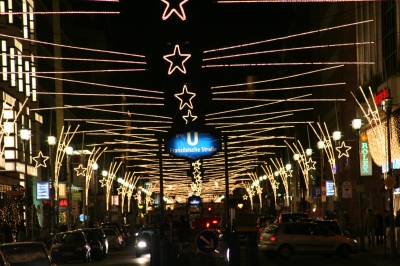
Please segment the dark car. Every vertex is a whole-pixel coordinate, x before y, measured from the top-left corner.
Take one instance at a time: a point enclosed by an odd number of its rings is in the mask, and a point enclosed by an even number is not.
[[[84,233],[88,241],[91,248],[90,254],[92,259],[101,260],[99,261],[103,260],[104,255],[103,254],[103,245],[101,241],[101,237],[99,237],[97,233],[96,233],[90,229],[80,229],[76,231],[80,231]]]
[[[107,258],[108,256],[108,246],[109,248],[108,238],[106,234],[103,229],[99,228],[90,228],[90,230],[97,234],[97,235],[103,246],[103,258]]]
[[[291,222],[295,222],[302,218],[309,218],[308,214],[306,213],[282,213],[277,217],[276,222],[276,223]]]
[[[140,257],[142,254],[151,252],[150,251],[151,237],[155,234],[156,230],[154,227],[143,227],[134,235],[136,235],[135,242],[135,249],[136,257]]]
[[[37,265],[44,266],[57,266],[51,263],[51,257],[46,248],[44,243],[38,242],[17,242],[15,243],[8,243],[0,245],[0,266],[8,265],[12,265],[37,266]]]
[[[60,262],[76,260],[82,260],[85,262],[89,262],[91,259],[91,249],[90,244],[87,238],[83,232],[77,231],[69,232],[60,233],[56,234],[53,240],[51,251],[51,255],[54,262]]]
[[[120,250],[122,249],[123,240],[121,235],[120,235],[118,231],[115,227],[109,226],[111,227],[102,227],[102,228],[104,232],[107,236],[108,240],[109,249]]]
[[[112,226],[116,228],[121,236],[122,236],[123,240],[123,241],[122,245],[125,246],[129,240],[129,236],[125,234],[125,232],[121,225],[119,223],[115,222],[106,222],[108,223],[103,223],[99,226],[102,227],[107,227]]]

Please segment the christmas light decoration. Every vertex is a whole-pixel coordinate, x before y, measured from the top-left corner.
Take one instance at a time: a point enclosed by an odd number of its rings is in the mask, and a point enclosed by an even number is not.
[[[98,158],[107,150],[107,147],[103,148],[105,149],[99,148],[93,148],[87,162],[87,167],[85,173],[85,204],[88,205],[88,192],[90,185],[90,181],[93,175],[94,170],[94,165],[97,165]],[[78,173],[77,176],[79,176]]]
[[[197,116],[193,116],[190,109],[189,111],[188,109],[188,114],[186,116],[182,116],[182,117],[186,122],[187,125],[189,123],[187,122],[192,122],[197,119]]]
[[[302,47],[290,48],[271,50],[255,52],[243,53],[231,55],[230,55],[208,58],[203,59],[203,61],[217,60],[222,59],[232,58],[246,56],[256,55],[272,53],[281,52],[293,51],[310,49],[327,48],[343,46],[364,45],[370,44],[374,44],[374,42],[363,42],[359,43],[348,43],[338,44],[322,45],[310,46]]]
[[[239,98],[212,98],[212,100],[217,101],[250,101],[269,102],[278,102],[276,101],[285,102],[303,102],[307,101],[311,102],[320,101],[322,102],[327,101],[345,101],[347,100],[343,98],[339,99],[336,98],[332,99],[259,99]]]
[[[78,74],[93,73],[97,73],[116,72],[132,72],[141,71],[145,71],[148,69],[107,69],[103,70],[90,70],[70,71],[39,71],[33,72],[29,71],[25,71],[11,72],[13,71],[0,72],[0,74],[48,74]]]
[[[303,36],[305,35],[319,33],[332,30],[351,26],[355,26],[361,24],[372,22],[374,21],[372,20],[368,20],[364,21],[346,24],[343,25],[326,28],[323,29],[310,31],[297,34],[290,35],[266,40],[248,43],[240,45],[231,46],[217,49],[207,50],[203,52],[205,53],[216,52],[221,51],[239,48],[255,45],[271,42],[279,40],[283,40],[295,37]]]
[[[336,146],[336,150],[337,150],[339,154],[338,153],[338,158],[341,158],[342,156],[349,157],[348,151],[353,147],[349,146],[346,146],[344,141],[343,140],[341,146],[337,147]]]
[[[270,183],[274,194],[274,198],[275,206],[279,205],[277,203],[276,197],[277,195],[276,191],[279,187],[279,185],[280,183],[275,180],[274,171],[273,173],[271,165],[266,165],[268,166],[261,165],[261,167]]]
[[[247,3],[245,4],[252,3],[294,3],[298,2],[303,3],[307,2],[316,3],[335,2],[333,3],[342,2],[379,2],[383,0],[218,0],[217,3],[220,4],[240,4]]]
[[[46,169],[47,165],[46,167],[46,162],[49,158],[49,156],[44,156],[42,152],[40,150],[38,156],[31,158],[35,161],[36,165],[35,163],[35,168],[37,168],[41,166],[45,167]]]
[[[165,104],[161,103],[158,104],[154,103],[128,103],[124,104],[98,104],[90,105],[72,106],[70,105],[62,107],[58,107],[40,108],[36,108],[30,109],[33,111],[47,110],[66,109],[78,108],[95,107],[100,107],[121,106],[162,106]]]
[[[132,195],[133,189],[135,186],[137,182],[140,177],[134,177],[135,173],[133,172],[125,172],[125,174],[124,178],[120,184],[119,188],[117,188],[118,194],[119,195],[121,195],[121,212],[124,213],[124,206],[125,196],[128,196],[128,213],[130,210],[130,200]]]
[[[62,164],[66,151],[66,150],[79,127],[79,124],[72,133],[71,131],[70,133],[71,126],[68,127],[67,132],[64,133],[64,127],[62,127],[60,134],[58,143],[57,148],[55,160],[54,175],[54,184],[53,182],[55,192],[54,197],[55,200],[58,200],[58,183],[60,171]]]
[[[112,162],[110,165],[109,172],[108,170],[108,175],[103,177],[103,179],[99,180],[101,187],[105,187],[106,189],[106,208],[107,212],[109,210],[110,194],[111,189],[113,181],[114,180],[119,169],[122,163],[122,161],[118,163],[116,162]]]
[[[174,12],[182,21],[186,20],[186,16],[184,11],[183,6],[189,0],[181,0],[180,4],[179,2],[179,7],[180,11],[179,11],[175,8],[171,8],[171,3],[170,5],[171,0],[162,0],[160,1],[166,4],[166,7],[163,13],[162,18],[163,20],[167,20]],[[173,2],[175,2],[174,0]]]
[[[215,86],[211,87],[211,89],[217,89],[231,87],[243,86],[247,86],[253,84],[260,84],[270,82],[287,79],[290,78],[298,77],[300,76],[307,75],[324,71],[326,71],[341,67],[345,66],[343,65],[340,65],[336,66],[330,67],[301,73],[288,76],[284,77],[270,79],[266,80],[250,82],[227,85]]]
[[[308,88],[313,88],[331,86],[345,85],[347,84],[343,82],[342,83],[338,83],[318,84],[304,86],[290,87],[275,88],[261,89],[252,89],[240,90],[228,91],[212,92],[213,95],[222,94],[230,94],[243,93],[262,92],[279,91],[286,90],[290,90]]]
[[[181,93],[175,94],[174,95],[176,98],[180,100],[180,104],[179,109],[181,110],[186,106],[188,106],[188,108],[193,109],[192,100],[196,95],[195,93],[188,92],[187,86],[185,84],[184,86]],[[187,96],[189,95],[190,97]],[[188,98],[187,100],[185,99]]]
[[[249,176],[256,190],[256,192],[259,197],[259,201],[260,205],[259,204],[260,210],[263,207],[262,202],[262,189],[264,189],[260,187],[260,183],[256,174],[257,173],[248,173]]]
[[[86,175],[86,171],[87,169],[82,167],[84,166],[82,164],[78,164],[80,165],[76,168],[73,169],[76,171],[76,175],[79,177],[80,176],[84,176]]]
[[[288,181],[289,177],[292,177],[292,174],[293,170],[289,169],[286,168],[281,158],[279,159],[277,158],[276,157],[274,161],[271,157],[270,159],[282,180],[285,190],[285,206],[290,206],[289,197],[289,183]]]
[[[0,15],[24,15],[28,14],[37,15],[52,15],[56,14],[63,15],[71,15],[86,14],[84,15],[91,14],[108,14],[106,15],[115,14],[120,14],[120,12],[116,11],[68,11],[50,12],[46,12],[40,11],[42,12],[0,12]]]
[[[275,63],[254,63],[226,64],[221,64],[207,65],[203,65],[202,68],[209,68],[228,67],[248,67],[269,66],[295,66],[316,65],[373,65],[376,63],[374,62],[360,62],[356,61],[354,62],[297,62]]]
[[[169,54],[162,57],[166,60],[166,61],[170,63],[170,66],[168,71],[168,75],[170,75],[177,69],[184,74],[186,74],[186,68],[184,67],[184,63],[192,56],[189,54],[181,54],[179,45],[175,45],[173,54]],[[176,64],[175,64],[174,60],[168,59],[170,58],[174,58],[179,57],[183,59],[180,59],[180,65]]]

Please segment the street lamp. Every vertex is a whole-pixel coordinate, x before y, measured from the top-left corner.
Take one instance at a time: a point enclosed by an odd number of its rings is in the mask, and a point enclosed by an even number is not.
[[[29,201],[28,197],[32,197],[31,191],[31,186],[29,185],[28,176],[28,157],[27,144],[31,137],[31,130],[30,130],[26,128],[22,128],[20,131],[20,137],[23,143],[24,151],[25,174],[25,229],[26,239],[28,239],[29,230],[28,213]],[[32,225],[32,235],[33,233],[33,223]]]
[[[56,137],[54,136],[48,136],[47,141],[48,139],[48,144],[50,147],[50,154],[49,152],[50,158],[50,165],[49,167],[50,171],[50,175],[49,180],[51,184],[51,188],[53,192],[55,188],[53,182],[53,158],[53,149],[56,143]],[[51,227],[50,236],[54,236],[54,212],[54,193],[51,198],[51,206],[53,209],[53,211],[51,215]]]
[[[357,184],[362,184],[363,182],[360,175],[360,148],[359,137],[361,125],[361,119],[355,118],[357,119],[353,119],[352,123],[352,127],[356,132],[357,152]],[[363,225],[364,221],[363,215],[362,196],[362,192],[360,192],[359,195],[359,202],[360,222],[360,250],[361,252],[365,251],[365,246],[364,227]]]
[[[312,149],[311,148],[307,148],[306,150],[306,154],[307,156],[311,156],[312,154]]]
[[[387,177],[391,176],[392,167],[391,166],[391,151],[390,146],[391,148],[390,133],[391,128],[390,125],[391,113],[393,105],[392,98],[390,97],[386,97],[382,102],[382,110],[386,113],[387,135],[387,166],[388,164],[387,171]],[[394,219],[393,198],[393,189],[391,188],[389,192],[389,207],[390,229],[390,240],[391,258],[393,261],[396,257],[396,252],[397,254],[395,235]]]
[[[339,216],[340,218],[341,212],[341,181],[339,169],[339,164],[340,162],[338,157],[335,171],[336,171],[338,179],[337,182],[337,189],[338,193],[337,198],[338,196],[338,202]],[[332,138],[334,141],[335,149],[337,145],[337,140],[338,142],[341,138],[341,132],[337,130],[332,133]],[[334,156],[335,161],[336,160],[336,156]]]
[[[67,154],[67,165],[68,183],[69,189],[68,202],[69,200],[68,209],[68,213],[67,217],[68,221],[68,228],[71,228],[71,214],[72,196],[72,172],[70,158],[72,156],[73,152],[73,147],[69,146],[68,145],[65,149],[65,153]],[[58,209],[57,211],[57,218],[58,216]],[[58,217],[57,219],[57,224],[58,222]]]
[[[324,187],[324,156],[325,142],[321,140],[317,142],[317,147],[320,151],[320,176],[321,184],[320,182],[322,192],[321,203],[322,209],[322,213],[323,217],[325,216],[326,206],[326,184]]]

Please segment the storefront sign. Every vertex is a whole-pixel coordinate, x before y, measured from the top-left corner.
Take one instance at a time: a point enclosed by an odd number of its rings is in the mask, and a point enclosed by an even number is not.
[[[347,181],[346,181],[342,183],[342,198],[352,198],[352,186],[351,182]]]
[[[82,193],[80,192],[72,192],[72,201],[81,201],[82,199]]]
[[[36,188],[37,186],[37,200],[49,200],[50,198],[50,186],[49,182],[38,182]]]
[[[388,98],[389,96],[389,89],[387,88],[383,88],[381,91],[376,94],[374,94],[374,100],[376,104],[376,105],[380,105],[384,99]]]
[[[368,139],[366,133],[362,133],[361,135],[360,142],[360,156],[360,170],[361,176],[371,176],[372,174],[372,163],[371,154],[369,148]]]
[[[59,192],[59,198],[64,199],[68,198],[67,197],[66,188],[66,184],[64,184],[60,183],[59,185],[59,189],[58,194]]]
[[[334,196],[335,194],[334,182],[331,180],[326,180],[326,196]]]

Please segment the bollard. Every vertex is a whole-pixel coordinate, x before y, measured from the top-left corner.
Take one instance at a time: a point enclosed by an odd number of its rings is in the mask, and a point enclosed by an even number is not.
[[[163,266],[171,266],[171,245],[169,240],[167,239],[169,238],[164,237],[161,241],[161,255],[160,259],[161,261],[160,265]]]
[[[256,237],[253,235],[248,235],[246,239],[246,265],[249,266],[258,266],[258,249]]]
[[[229,265],[232,266],[240,266],[240,248],[239,237],[237,233],[232,233],[230,234],[229,243]]]
[[[150,265],[153,266],[160,266],[160,257],[161,253],[160,252],[160,239],[159,235],[154,234],[151,238],[151,248]]]

